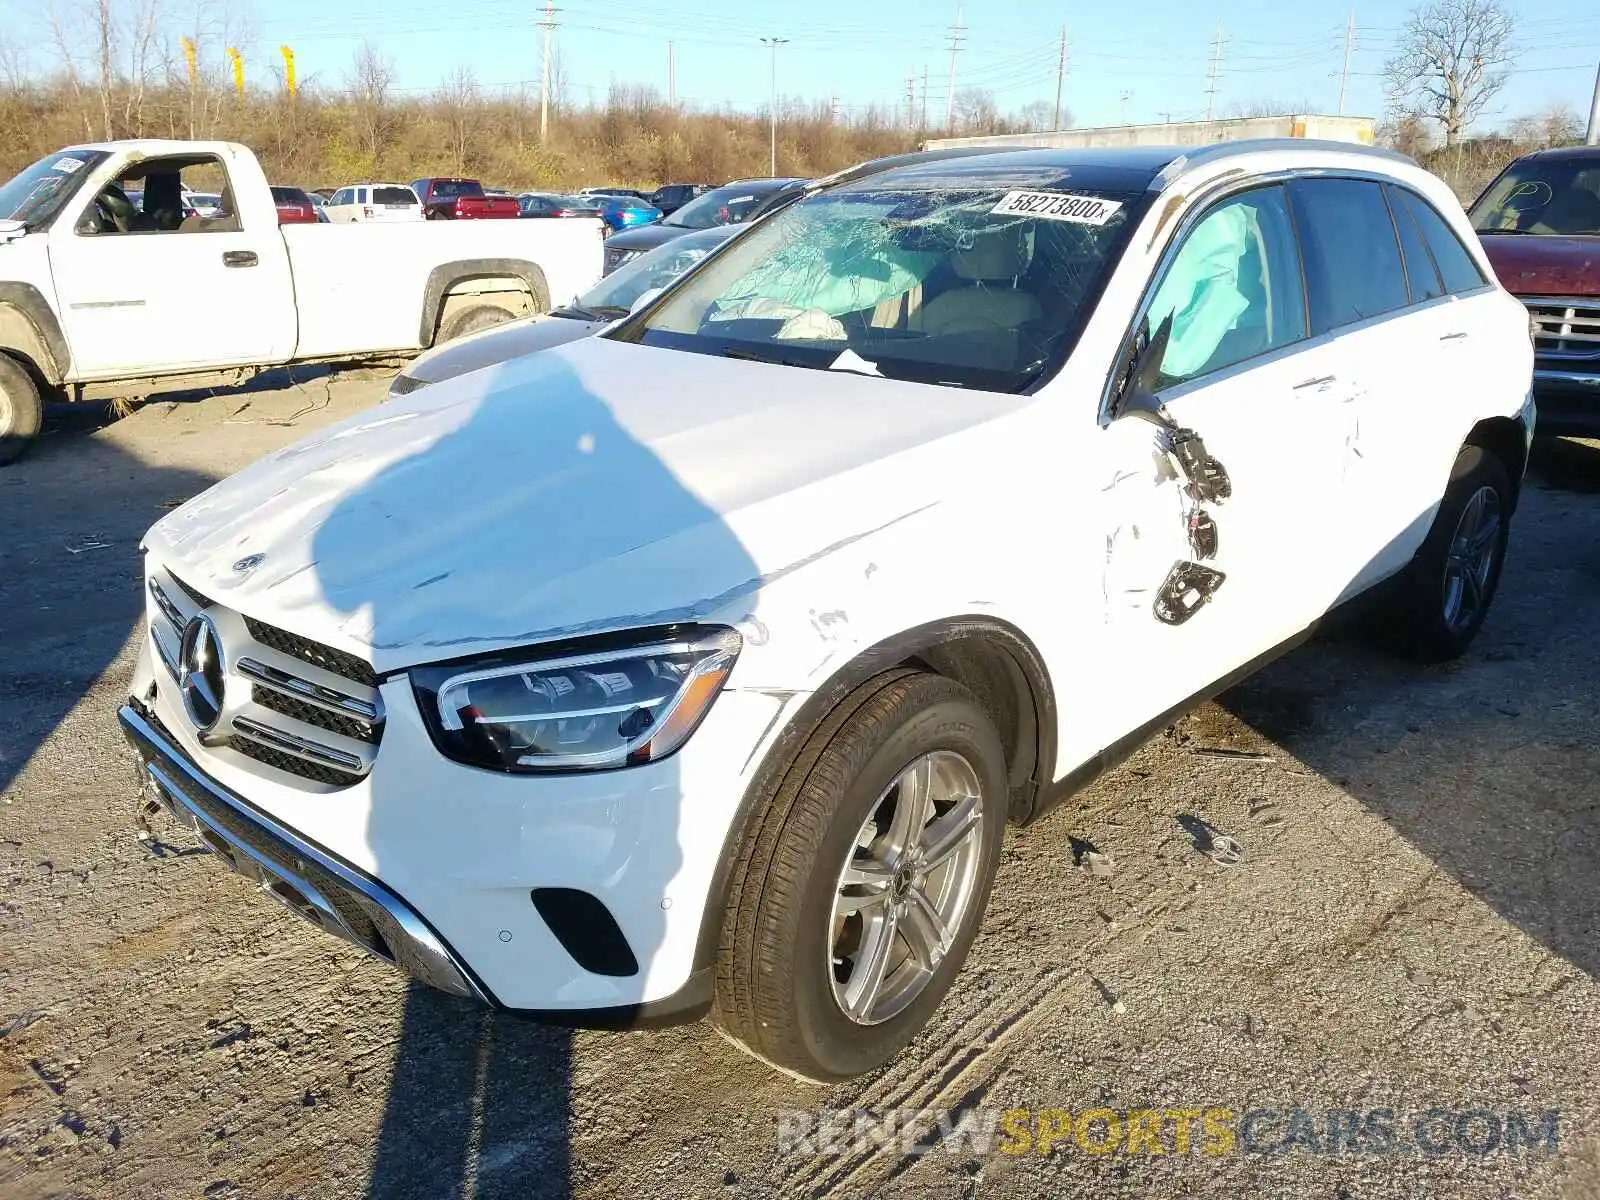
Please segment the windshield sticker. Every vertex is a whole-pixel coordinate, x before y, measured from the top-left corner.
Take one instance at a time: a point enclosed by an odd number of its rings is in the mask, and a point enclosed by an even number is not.
[[[54,162],[51,169],[58,172],[69,174],[81,169],[84,164],[82,160],[69,157],[63,157]]]
[[[1015,215],[1099,226],[1104,225],[1122,206],[1121,202],[1096,197],[1046,191],[1020,191],[1009,191],[991,211],[995,214]]]

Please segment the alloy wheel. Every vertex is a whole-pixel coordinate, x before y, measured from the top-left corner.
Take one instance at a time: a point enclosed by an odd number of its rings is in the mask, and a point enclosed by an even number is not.
[[[956,938],[977,890],[982,848],[982,790],[976,770],[962,754],[943,750],[924,754],[905,767],[874,804],[839,875],[830,922],[829,966],[835,1000],[846,1017],[861,1025],[879,1024],[901,1013],[925,990]]]

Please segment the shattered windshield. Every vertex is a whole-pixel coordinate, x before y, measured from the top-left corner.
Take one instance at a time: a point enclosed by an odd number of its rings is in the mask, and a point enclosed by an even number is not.
[[[0,218],[21,221],[37,227],[52,218],[73,194],[90,169],[106,157],[102,151],[68,150],[41,159],[0,187]]]
[[[1020,391],[1060,364],[1092,309],[1130,223],[1133,194],[1061,189],[1021,191],[963,181],[957,188],[879,180],[810,196],[760,223],[616,334],[623,339],[694,352],[997,391]]]

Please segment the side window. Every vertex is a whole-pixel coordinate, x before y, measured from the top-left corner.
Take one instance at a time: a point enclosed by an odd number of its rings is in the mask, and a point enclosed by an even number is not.
[[[1312,333],[1319,334],[1406,307],[1409,299],[1395,228],[1378,184],[1350,179],[1297,179],[1291,185],[1291,197],[1304,260]]]
[[[349,193],[349,189],[339,189],[334,195],[328,203],[329,207],[336,206],[343,206],[350,203]]]
[[[1399,238],[1412,302],[1420,303],[1441,297],[1446,294],[1431,254],[1411,214],[1404,205],[1401,189],[1385,184],[1385,191]]]
[[[1146,313],[1147,331],[1153,332],[1170,317],[1172,327],[1160,370],[1165,385],[1184,382],[1223,369],[1305,337],[1306,331],[1303,285],[1283,188],[1274,186],[1243,193],[1220,202],[1189,229],[1166,270]]]
[[[101,190],[78,223],[77,233],[94,235],[193,232],[238,232],[241,228],[224,164],[215,157],[178,156],[143,159]],[[203,198],[208,201],[202,209],[197,202]]]
[[[1447,290],[1452,293],[1470,291],[1483,286],[1487,281],[1475,260],[1440,214],[1426,201],[1412,193],[1397,189],[1406,208],[1416,222],[1434,257]]]
[[[364,205],[368,203],[368,199],[369,189],[365,187],[357,188],[354,203]]]

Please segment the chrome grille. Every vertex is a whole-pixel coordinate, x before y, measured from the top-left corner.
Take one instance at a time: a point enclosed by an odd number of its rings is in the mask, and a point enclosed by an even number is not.
[[[224,707],[215,729],[202,737],[212,752],[253,769],[264,768],[327,788],[348,787],[369,773],[383,732],[384,716],[375,672],[360,658],[246,616],[211,601],[153,562],[147,579],[149,632],[156,654],[165,667],[179,713],[184,711],[177,687],[183,628],[202,610],[216,629],[224,664]]]
[[[378,678],[369,665],[357,657],[266,624],[249,617],[244,617],[245,624],[251,636],[258,642],[310,664],[370,687],[377,686]]]
[[[1600,298],[1529,298],[1524,301],[1533,321],[1536,352],[1541,355],[1600,358]]]

